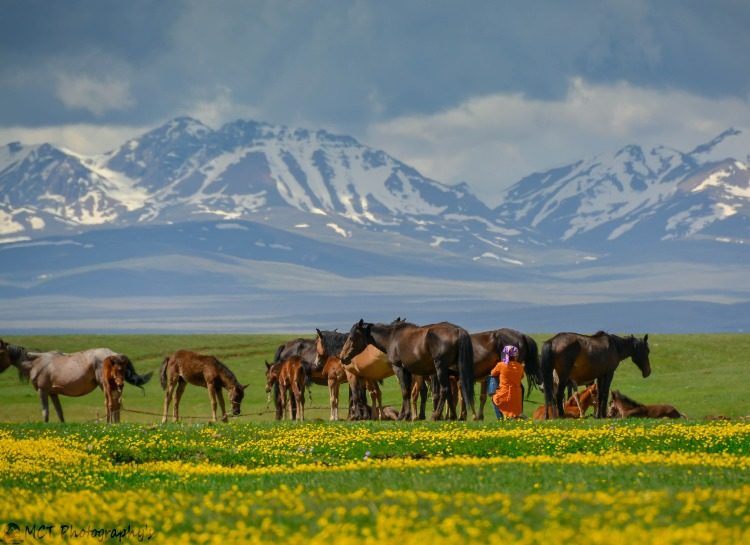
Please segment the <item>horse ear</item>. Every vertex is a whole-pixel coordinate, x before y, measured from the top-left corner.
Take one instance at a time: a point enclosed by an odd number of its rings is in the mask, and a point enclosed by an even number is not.
[[[360,319],[357,325],[358,325],[359,328],[363,327],[364,323],[363,317],[362,319]]]
[[[272,366],[266,361],[265,360],[265,364],[267,368],[268,369]]]
[[[647,333],[644,337],[644,342],[645,344],[648,340],[648,335]]]
[[[321,332],[317,327],[316,330],[317,334],[320,338],[321,337],[323,336]]]
[[[241,385],[241,389],[244,391],[249,385],[249,383],[248,383],[244,385]]]

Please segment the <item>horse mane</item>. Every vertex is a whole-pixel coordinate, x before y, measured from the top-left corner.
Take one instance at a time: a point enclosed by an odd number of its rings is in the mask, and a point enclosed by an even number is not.
[[[216,358],[214,358],[215,363],[216,363],[222,377],[222,381],[226,380],[225,384],[230,383],[236,387],[241,386],[236,376],[231,369],[224,364]]]
[[[31,362],[29,359],[28,353],[25,348],[17,345],[9,344],[5,346],[10,358],[10,364],[17,368],[19,376],[19,380],[24,383],[28,383],[30,379],[31,366]]]
[[[330,355],[335,355],[339,354],[347,338],[347,334],[338,332],[334,330],[335,331],[320,331],[322,341],[327,353]]]

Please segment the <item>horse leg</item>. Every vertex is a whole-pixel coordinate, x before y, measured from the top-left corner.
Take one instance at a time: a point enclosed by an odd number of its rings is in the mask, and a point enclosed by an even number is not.
[[[43,422],[47,423],[49,420],[49,412],[48,395],[46,391],[39,389],[39,395],[42,408],[42,412]]]
[[[400,420],[411,420],[411,405],[410,398],[412,379],[411,373],[402,367],[393,364],[393,369],[401,387],[402,399],[402,408],[398,418]]]
[[[103,387],[104,391],[104,402],[106,414],[106,422],[107,424],[111,423],[111,403],[112,405],[111,397],[111,393],[108,385],[106,383]]]
[[[428,395],[428,386],[426,378],[422,382],[419,393],[420,398],[419,405],[419,412],[417,416],[417,420],[425,420],[425,416],[426,406]]]
[[[598,402],[595,414],[596,418],[607,418],[607,405],[611,383],[614,375],[614,370],[597,379],[597,388]]]
[[[297,403],[297,421],[304,421],[304,381],[301,385],[296,379],[292,384],[292,392]]]
[[[413,379],[410,397],[411,399],[412,421],[417,420],[418,416],[418,407],[419,397],[421,390],[422,386],[425,382],[425,378],[422,376],[414,376]]]
[[[329,377],[328,380],[329,398],[329,402],[330,412],[329,421],[338,420],[338,382],[333,378]]]
[[[168,420],[169,408],[173,398],[178,381],[173,380],[169,379],[166,385],[164,402],[162,424],[166,423]]]
[[[217,423],[217,402],[216,395],[215,386],[212,381],[207,384],[208,395],[210,400],[211,409],[212,413],[212,421]]]
[[[289,399],[287,386],[285,384],[280,387],[280,395],[282,402],[284,415],[285,419],[291,420],[296,418],[297,409],[295,408],[293,414],[293,409],[291,400]]]
[[[50,398],[51,398],[60,422],[64,422],[63,412],[62,409],[61,402],[60,402],[58,394],[50,394]]]
[[[222,415],[222,422],[228,422],[228,417],[226,412],[225,403],[221,386],[216,389],[215,393],[218,400]]]
[[[115,423],[119,423],[120,421],[120,411],[122,406],[121,397],[121,393],[118,392],[116,396],[114,410],[114,419]]]
[[[480,395],[479,408],[477,413],[474,419],[478,421],[483,421],[483,413],[487,398],[488,394],[488,390],[487,381],[484,377],[480,382]]]
[[[446,401],[448,402],[449,412],[449,417],[452,421],[456,419],[455,403],[454,402],[451,390],[450,378],[446,369],[442,368],[438,362],[436,362],[436,376],[439,387],[438,405],[433,415],[433,420],[440,420],[442,417],[444,408]]]
[[[457,398],[457,405],[460,409],[458,417],[459,420],[465,421],[467,417],[467,408],[465,400],[463,396],[462,390],[459,386],[458,381],[454,383],[452,380],[452,389],[455,384],[455,392],[452,392],[455,398]]]
[[[187,383],[181,379],[178,378],[178,380],[175,384],[174,388],[174,392],[173,421],[175,422],[179,421],[179,407],[181,399],[186,387]]]
[[[377,381],[375,380],[369,380],[370,390],[370,394],[372,402],[373,407],[376,412],[376,416],[377,420],[383,420],[384,415],[384,411],[382,399],[382,393]]]

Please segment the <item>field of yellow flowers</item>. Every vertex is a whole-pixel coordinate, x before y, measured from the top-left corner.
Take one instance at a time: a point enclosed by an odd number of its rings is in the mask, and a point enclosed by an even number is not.
[[[3,498],[0,537],[9,543],[308,543],[312,544],[455,543],[483,541],[524,544],[559,542],[595,544],[705,544],[750,542],[750,424],[739,422],[691,423],[567,421],[550,423],[512,422],[485,424],[463,423],[307,423],[303,424],[233,423],[226,425],[34,425],[0,424],[0,484]]]

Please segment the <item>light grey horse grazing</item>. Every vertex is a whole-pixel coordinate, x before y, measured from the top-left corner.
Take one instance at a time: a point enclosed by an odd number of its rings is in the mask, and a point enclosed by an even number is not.
[[[105,358],[120,355],[108,348],[99,348],[68,354],[57,352],[48,352],[39,354],[31,363],[30,380],[39,394],[42,406],[43,421],[48,423],[49,417],[48,398],[51,398],[60,421],[64,422],[62,407],[58,395],[77,397],[88,394],[98,386],[102,389],[102,363]],[[141,387],[151,378],[151,372],[141,376],[137,374],[131,361],[128,358],[125,370],[125,379],[128,383]]]

